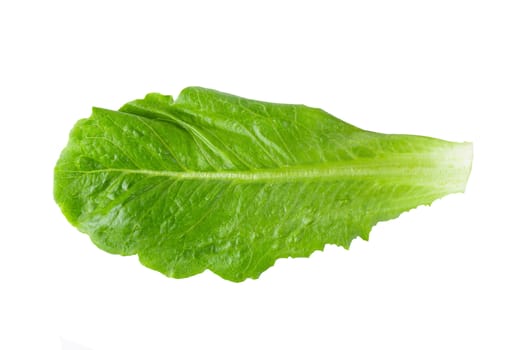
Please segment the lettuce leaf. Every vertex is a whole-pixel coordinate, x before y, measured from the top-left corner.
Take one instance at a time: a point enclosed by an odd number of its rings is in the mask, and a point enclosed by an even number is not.
[[[464,191],[471,170],[472,144],[456,143],[422,136],[382,134],[363,130],[346,123],[319,109],[298,105],[277,104],[251,100],[199,87],[184,89],[177,99],[155,93],[126,104],[117,111],[94,108],[91,117],[77,122],[55,168],[54,198],[70,223],[89,236],[96,245],[107,252],[124,255],[138,255],[144,265],[175,278],[189,277],[208,269],[228,280],[235,281],[256,278],[279,258],[305,257],[329,243],[348,248],[354,238],[368,239],[370,230],[377,222],[395,218],[405,211],[449,194]]]

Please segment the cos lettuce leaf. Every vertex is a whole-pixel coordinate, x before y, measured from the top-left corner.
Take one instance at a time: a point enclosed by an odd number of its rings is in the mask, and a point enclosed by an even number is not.
[[[251,100],[203,88],[192,87],[183,90],[177,100],[155,93],[126,104],[117,111],[94,108],[91,117],[77,122],[55,168],[54,197],[70,224],[89,235],[94,244],[107,252],[124,255],[138,255],[144,265],[175,278],[189,277],[208,269],[228,280],[239,281],[257,277],[280,258],[305,257],[329,243],[348,248],[354,238],[368,239],[369,232],[377,222],[395,218],[405,211],[449,194],[464,191],[471,168],[472,146],[468,143],[455,143],[422,136],[382,134],[363,130],[346,123],[319,109],[304,106],[269,103]]]

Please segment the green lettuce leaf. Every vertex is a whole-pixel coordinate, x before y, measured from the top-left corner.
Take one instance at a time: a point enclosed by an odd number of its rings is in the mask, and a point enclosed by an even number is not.
[[[470,143],[455,143],[422,136],[381,134],[363,130],[342,121],[321,110],[304,106],[269,103],[246,99],[208,89],[193,87],[183,90],[177,100],[155,93],[126,104],[117,111],[94,108],[91,117],[77,122],[55,168],[54,197],[67,219],[82,232],[87,233],[96,245],[107,252],[124,255],[137,254],[144,265],[175,278],[189,277],[208,269],[228,280],[239,281],[257,277],[280,258],[305,257],[329,243],[348,248],[354,238],[368,239],[369,232],[377,222],[395,218],[405,211],[449,194],[464,191],[471,167],[472,147]]]

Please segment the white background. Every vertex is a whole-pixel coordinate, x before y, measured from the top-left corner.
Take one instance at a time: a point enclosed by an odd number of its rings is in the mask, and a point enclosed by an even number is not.
[[[2,1],[0,8],[0,140],[1,144],[0,299],[0,349],[73,349],[72,342],[93,350],[134,349],[525,349],[525,248],[523,170],[525,144],[521,122],[525,115],[525,12],[521,1],[265,1],[124,1]],[[323,109],[362,128],[389,133],[414,133],[458,141],[474,141],[475,162],[466,194],[453,195],[374,227],[369,243],[356,239],[349,251],[331,246],[307,259],[281,260],[258,279],[235,285],[208,272],[185,280],[171,279],[141,266],[136,257],[114,256],[101,251],[69,225],[52,199],[53,167],[76,119],[89,116],[91,106],[116,108],[151,91],[176,95],[183,87],[195,84],[266,101],[309,104]]]

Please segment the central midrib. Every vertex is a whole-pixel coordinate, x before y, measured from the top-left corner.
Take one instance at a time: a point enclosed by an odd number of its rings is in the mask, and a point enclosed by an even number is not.
[[[176,179],[226,180],[251,181],[272,181],[300,179],[325,179],[344,178],[367,177],[371,176],[380,177],[404,177],[416,179],[431,175],[453,179],[455,175],[460,174],[459,168],[464,168],[469,165],[457,159],[450,159],[446,161],[436,162],[430,159],[409,160],[405,159],[385,160],[354,161],[345,163],[330,163],[294,166],[266,169],[236,170],[196,171],[176,171],[145,169],[111,168],[82,171],[72,171],[76,173],[100,173],[117,172],[125,174],[135,174],[159,177],[170,177]]]
[[[182,179],[236,180],[252,181],[261,180],[271,180],[301,178],[314,178],[337,177],[372,175],[371,172],[363,169],[359,170],[351,167],[341,168],[310,168],[304,167],[300,169],[296,168],[282,168],[259,170],[225,171],[170,171],[143,169],[122,169],[114,168],[86,171],[82,173],[120,172],[127,174],[137,174],[150,176],[167,177]]]

